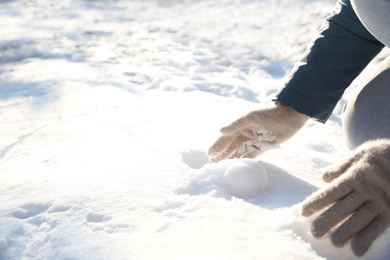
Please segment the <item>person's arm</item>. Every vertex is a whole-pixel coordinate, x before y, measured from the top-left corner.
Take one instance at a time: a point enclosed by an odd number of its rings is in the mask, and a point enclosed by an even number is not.
[[[331,16],[327,18],[320,31],[318,36],[307,50],[305,55],[296,65],[290,75],[284,87],[279,91],[275,100],[321,122],[325,122],[329,117],[344,91],[369,63],[385,46],[371,35],[359,20],[352,8],[351,4],[349,0],[339,0]]]
[[[260,109],[250,112],[221,130],[222,135],[210,148],[208,152],[211,161],[216,162],[227,159],[247,157],[254,158],[269,149],[277,146],[292,137],[305,123],[311,117],[323,122],[327,120],[344,91],[357,76],[380,51],[384,47],[364,27],[355,14],[348,0],[339,0],[333,13],[324,24],[317,38],[307,50],[306,55],[298,62],[284,88],[280,90],[274,107]]]

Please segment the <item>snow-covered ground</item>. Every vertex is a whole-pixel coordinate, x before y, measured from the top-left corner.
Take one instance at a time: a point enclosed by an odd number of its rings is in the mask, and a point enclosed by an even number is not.
[[[299,216],[299,203],[307,196],[322,186],[321,173],[325,168],[345,158],[349,152],[343,140],[340,120],[342,108],[352,88],[340,102],[331,118],[325,125],[310,121],[302,131],[279,149],[270,151],[259,158],[268,175],[267,188],[253,194],[237,195],[229,186],[228,167],[240,167],[241,159],[211,164],[205,152],[219,135],[219,128],[271,99],[323,20],[332,10],[334,0],[220,0],[98,1],[0,0],[0,259],[354,259],[348,245],[341,249],[333,248],[327,238],[316,240],[309,233],[311,220]],[[362,259],[388,259],[390,232],[386,232]]]

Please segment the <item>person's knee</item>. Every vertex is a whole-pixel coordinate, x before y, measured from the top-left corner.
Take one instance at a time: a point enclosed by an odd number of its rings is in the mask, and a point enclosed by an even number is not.
[[[390,15],[389,17],[390,9],[390,0],[369,0],[371,1],[363,0],[350,0],[354,10],[361,21],[371,34],[385,45],[390,47],[390,36],[389,32],[390,24]]]
[[[387,68],[377,75],[371,80],[348,102],[343,118],[343,129],[345,138],[348,146],[352,149],[367,141],[382,138],[390,138],[390,68]]]

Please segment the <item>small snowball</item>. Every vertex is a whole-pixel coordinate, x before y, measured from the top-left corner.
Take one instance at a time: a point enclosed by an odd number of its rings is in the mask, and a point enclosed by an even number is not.
[[[209,163],[209,159],[208,156],[205,151],[199,150],[189,150],[181,152],[182,158],[183,163],[187,164],[190,167],[194,169],[198,169],[202,168],[205,164]]]
[[[226,170],[224,175],[226,183],[228,187],[229,192],[234,196],[241,198],[249,198],[255,195],[260,191],[266,188],[268,183],[268,178],[267,173],[265,169],[262,164],[255,160],[251,159],[236,159],[235,162],[228,166]]]

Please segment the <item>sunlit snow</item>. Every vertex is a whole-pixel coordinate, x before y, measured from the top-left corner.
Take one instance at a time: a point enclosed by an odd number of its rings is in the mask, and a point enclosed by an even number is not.
[[[342,136],[341,119],[342,109],[354,84],[337,106],[334,114],[325,125],[311,121],[290,141],[258,158],[259,162],[236,160],[214,163],[208,161],[206,151],[219,135],[219,129],[252,109],[270,101],[326,16],[331,12],[334,2],[329,0],[217,0],[94,1],[78,0],[55,1],[45,0],[1,0],[0,8],[0,259],[302,259],[354,259],[349,246],[340,249],[332,246],[326,237],[317,241],[310,234],[310,220],[299,215],[299,207],[304,198],[324,185],[321,180],[321,171],[346,157],[349,153]],[[252,186],[226,169],[245,167],[245,162],[264,166],[266,181],[246,170],[242,175],[267,185]],[[388,230],[362,259],[388,259],[390,234]],[[242,182],[240,186],[231,186],[231,179]]]

